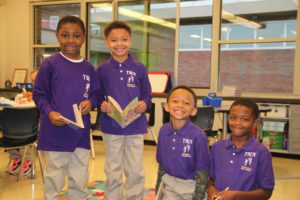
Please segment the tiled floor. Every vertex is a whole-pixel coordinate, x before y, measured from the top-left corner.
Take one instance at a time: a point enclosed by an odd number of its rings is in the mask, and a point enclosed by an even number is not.
[[[36,178],[33,180],[23,178],[18,182],[16,181],[16,177],[6,174],[5,169],[7,162],[7,153],[4,153],[1,149],[0,156],[0,200],[43,200],[43,184],[38,164],[36,171]],[[300,200],[300,160],[274,157],[273,162],[276,180],[276,186],[271,200]],[[154,187],[156,180],[157,165],[155,159],[155,155],[156,147],[151,145],[145,145],[144,161],[146,174],[145,185],[147,187]],[[99,180],[105,180],[105,177],[103,169],[104,163],[104,150],[102,141],[94,141],[96,153],[96,158],[90,160],[90,181]]]

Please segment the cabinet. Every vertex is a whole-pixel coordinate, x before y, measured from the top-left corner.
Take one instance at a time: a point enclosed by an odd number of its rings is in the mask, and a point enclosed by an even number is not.
[[[281,153],[296,154],[300,154],[300,105],[288,104],[270,104],[266,106],[270,106],[272,108],[272,112],[268,113],[267,116],[261,116],[262,125],[261,129],[263,136],[268,136],[268,124],[275,127],[269,128],[273,133],[272,137],[274,143],[279,142],[275,140],[279,140],[282,139],[282,146],[278,145],[270,149],[271,152]]]
[[[288,153],[299,154],[300,154],[300,105],[290,105],[289,120],[289,143]]]

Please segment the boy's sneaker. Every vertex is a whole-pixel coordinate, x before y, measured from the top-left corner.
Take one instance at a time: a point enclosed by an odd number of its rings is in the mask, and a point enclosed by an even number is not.
[[[13,174],[18,173],[21,167],[20,164],[21,166],[21,159],[19,158],[15,158],[13,159],[12,160],[10,166],[8,170],[9,175],[10,174]]]
[[[32,162],[30,160],[26,160],[28,161],[25,161],[22,168],[21,173],[23,176],[27,176],[31,173],[32,167]]]

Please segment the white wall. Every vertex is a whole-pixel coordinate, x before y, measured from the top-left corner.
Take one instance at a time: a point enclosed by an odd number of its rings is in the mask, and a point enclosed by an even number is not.
[[[6,79],[12,79],[14,68],[33,68],[30,65],[31,61],[30,54],[30,17],[29,8],[30,8],[28,0],[4,0],[0,7],[0,87],[3,87]]]

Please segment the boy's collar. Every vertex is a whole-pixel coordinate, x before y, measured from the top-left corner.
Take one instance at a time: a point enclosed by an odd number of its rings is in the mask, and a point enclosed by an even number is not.
[[[181,128],[177,130],[174,129],[171,121],[170,120],[169,124],[172,130],[172,135],[174,131],[175,132],[180,135],[185,135],[187,128],[188,126],[189,128],[189,124],[192,123],[190,119],[187,119],[186,123]]]
[[[247,150],[248,148],[248,146],[249,148],[255,139],[256,141],[256,138],[251,135],[249,139],[240,150]],[[233,144],[232,140],[232,136],[231,134],[228,140],[227,138],[226,144],[226,148],[229,148],[233,146],[237,146],[234,144]]]
[[[121,64],[125,66],[130,66],[132,63],[133,59],[131,54],[128,54],[128,55],[127,59],[123,62],[121,63],[115,60],[111,55],[110,60],[110,61],[113,67],[119,67],[120,63]]]

